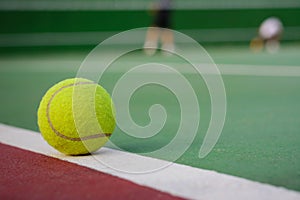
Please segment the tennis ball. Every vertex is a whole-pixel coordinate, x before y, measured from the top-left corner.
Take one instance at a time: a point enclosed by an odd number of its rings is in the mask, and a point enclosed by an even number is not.
[[[91,153],[97,150],[105,144],[109,139],[115,127],[115,119],[113,103],[110,96],[104,88],[97,84],[89,80],[81,78],[65,79],[49,89],[41,100],[38,110],[38,125],[43,138],[53,147],[57,150],[68,155],[79,155]]]

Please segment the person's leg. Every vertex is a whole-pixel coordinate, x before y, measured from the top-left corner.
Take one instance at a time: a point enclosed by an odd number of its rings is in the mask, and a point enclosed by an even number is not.
[[[144,46],[144,52],[148,55],[153,55],[155,53],[158,46],[158,41],[160,32],[160,28],[156,27],[149,27],[147,32],[145,41]]]
[[[174,38],[172,30],[168,29],[163,29],[161,34],[161,38],[162,48],[164,50],[168,52],[166,53],[173,53],[175,50],[174,42]]]

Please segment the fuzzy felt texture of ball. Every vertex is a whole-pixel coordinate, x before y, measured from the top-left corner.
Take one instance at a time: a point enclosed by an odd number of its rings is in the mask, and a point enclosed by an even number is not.
[[[104,88],[90,80],[79,78],[73,78],[64,80],[56,84],[49,89],[41,100],[38,110],[38,126],[43,137],[52,147],[61,152],[68,155],[79,155],[88,154],[98,150],[100,148],[108,141],[115,128],[115,115],[114,106],[111,97]]]

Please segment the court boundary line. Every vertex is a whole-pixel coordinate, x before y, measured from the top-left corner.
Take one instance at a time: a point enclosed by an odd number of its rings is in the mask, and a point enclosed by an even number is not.
[[[0,123],[0,142],[9,145],[37,153],[56,158],[83,166],[131,181],[140,185],[145,186],[174,195],[191,199],[267,199],[278,199],[295,200],[300,198],[300,192],[286,189],[286,188],[274,186],[216,172],[174,163],[159,171],[145,174],[132,174],[116,171],[100,163],[91,156],[78,157],[64,156],[53,149],[44,141],[39,133],[32,131],[3,124]],[[116,162],[123,164],[128,163],[128,159],[133,160],[141,167],[146,166],[149,159],[156,162],[169,163],[166,161],[142,156],[135,154],[124,152],[103,147],[97,156],[107,156],[115,158]]]
[[[235,64],[222,64],[218,65],[216,66],[220,66],[219,70],[220,70],[222,75],[236,75],[257,76],[265,76],[272,77],[270,76],[277,77],[299,77],[300,75],[300,66],[296,66],[270,65],[255,65]]]
[[[300,77],[300,66],[284,65],[259,65],[251,64],[253,65],[241,64],[216,64],[219,70],[221,75],[244,76],[255,76],[278,77]],[[18,61],[4,61],[0,59],[0,64],[3,64],[1,68],[0,67],[0,72],[5,72],[9,71],[10,72],[17,69],[10,67],[5,67],[5,64],[8,64],[12,62],[21,62],[23,66],[24,62],[35,63],[39,63],[39,60],[29,61],[31,60],[22,61],[16,60]],[[26,69],[26,71],[39,72],[49,72],[58,71],[58,69],[53,67],[49,68],[43,68],[39,67],[39,68],[30,67],[30,69]],[[74,63],[80,65],[81,61],[79,60],[74,61],[66,60],[54,61],[48,60],[47,63],[53,63],[53,65],[58,65],[54,63],[65,63],[65,65],[74,65]],[[175,64],[176,65],[181,65],[181,67],[175,67],[182,73],[195,73],[190,67],[185,67],[189,64]],[[203,67],[201,72],[204,74],[209,74],[216,75],[210,71],[210,65],[212,64],[208,64]],[[69,67],[62,68],[61,71],[73,71],[76,69]],[[163,73],[158,71],[153,71],[153,69],[149,69],[146,73]],[[110,72],[125,72],[118,69],[117,70],[113,70]],[[125,62],[125,64],[130,63],[135,63],[133,62]],[[174,64],[173,62],[169,64]],[[168,72],[163,72],[164,74]]]
[[[244,76],[249,76],[284,77],[300,77],[300,66],[292,65],[274,65],[252,64],[218,64],[208,63],[201,67],[201,74],[206,74],[217,75],[215,72],[210,70],[210,65],[216,65],[221,75]],[[25,59],[25,60],[20,59],[8,60],[0,60],[0,64],[3,66],[0,68],[0,72],[3,72],[16,70],[16,68],[12,68],[11,66],[7,67],[4,65],[11,65],[11,63],[22,63],[22,66],[26,62],[30,63],[30,69],[25,69],[30,71],[37,72],[69,71],[77,70],[80,65],[82,61],[80,60],[59,60],[61,59],[48,60],[47,63],[53,65],[51,68],[45,67],[41,67],[39,63],[42,61],[36,59],[30,60]],[[172,67],[180,73],[196,73],[192,68],[192,66],[186,63],[179,63],[167,61],[169,62],[165,63]],[[166,73],[168,72],[154,71],[150,69],[147,73]],[[131,64],[135,66],[135,62],[127,61],[123,61],[124,64]],[[126,72],[119,69],[111,69],[111,72]],[[64,68],[58,67],[52,67],[57,65],[58,62],[64,65]],[[31,65],[38,65],[37,68]],[[74,64],[78,65],[77,69]],[[71,64],[73,66],[67,66]]]

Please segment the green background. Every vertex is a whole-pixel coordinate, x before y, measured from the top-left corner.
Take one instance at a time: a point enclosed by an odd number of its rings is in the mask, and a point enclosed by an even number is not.
[[[4,34],[13,33],[32,33],[55,32],[90,32],[124,31],[130,29],[149,26],[152,22],[152,16],[145,10],[127,10],[107,11],[103,10],[99,11],[0,11],[0,33]],[[214,31],[222,32],[222,29],[231,28],[252,28],[256,29],[265,18],[272,16],[276,16],[281,19],[285,27],[300,27],[300,8],[286,8],[280,9],[239,9],[195,10],[174,10],[172,19],[173,23],[173,28],[177,30],[185,30],[218,29]],[[299,30],[296,32],[286,29],[282,39],[286,40],[290,40],[290,35],[299,39]],[[256,30],[250,33],[254,35]]]

